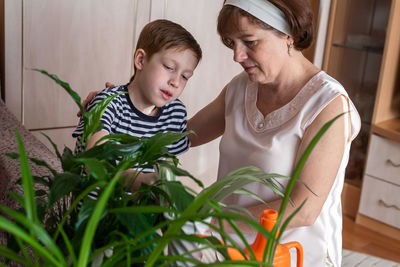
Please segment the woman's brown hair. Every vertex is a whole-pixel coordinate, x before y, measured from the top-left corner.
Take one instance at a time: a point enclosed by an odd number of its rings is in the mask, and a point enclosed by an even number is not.
[[[269,0],[269,2],[273,4],[282,11],[285,16],[285,18],[289,25],[291,36],[294,41],[294,47],[298,50],[302,50],[307,48],[312,44],[314,36],[313,23],[313,14],[309,2],[306,0]],[[238,27],[237,23],[240,16],[245,16],[253,23],[262,28],[275,31],[281,34],[283,34],[269,25],[241,9],[231,5],[224,5],[219,13],[217,30],[225,45],[223,36],[230,32]]]

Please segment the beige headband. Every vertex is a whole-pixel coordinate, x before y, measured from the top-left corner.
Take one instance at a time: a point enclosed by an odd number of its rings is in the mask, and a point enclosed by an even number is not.
[[[257,18],[266,23],[277,30],[285,34],[290,36],[290,29],[289,25],[286,20],[283,12],[273,4],[266,0],[227,0],[224,5],[231,5],[239,8],[247,12]]]

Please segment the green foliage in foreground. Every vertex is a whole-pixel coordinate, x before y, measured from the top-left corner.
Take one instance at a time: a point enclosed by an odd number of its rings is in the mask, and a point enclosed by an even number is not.
[[[125,135],[110,135],[101,140],[105,142],[76,155],[66,146],[61,154],[54,143],[47,137],[52,144],[62,165],[62,172],[58,172],[41,160],[27,157],[22,140],[17,132],[19,152],[7,155],[20,160],[23,194],[12,193],[13,198],[21,205],[21,210],[12,210],[2,205],[0,209],[8,217],[0,216],[0,229],[11,234],[7,246],[0,246],[0,255],[5,263],[14,262],[27,266],[134,266],[138,263],[143,263],[147,266],[205,265],[191,254],[202,249],[210,248],[218,252],[224,260],[210,264],[224,266],[258,266],[262,264],[271,266],[276,245],[281,235],[276,238],[276,232],[282,233],[292,217],[281,223],[283,213],[288,202],[291,191],[306,160],[315,144],[336,118],[322,128],[304,154],[290,179],[286,192],[282,192],[282,188],[276,179],[285,179],[290,178],[275,174],[267,174],[257,168],[250,166],[233,171],[207,188],[203,188],[202,183],[188,172],[178,167],[178,159],[167,151],[166,145],[174,143],[190,133],[159,133],[148,139],[139,139]],[[258,197],[241,189],[252,182],[260,182],[284,198],[277,224],[270,234],[258,223],[258,219],[251,219],[242,215],[243,209],[229,209],[220,202],[229,195],[235,193],[243,193]],[[230,261],[227,252],[228,247],[235,247],[244,254],[244,249],[225,233],[221,223],[217,226],[210,223],[210,218],[229,223],[249,250],[249,245],[237,226],[235,221],[244,221],[266,236],[269,241],[265,254],[264,263],[257,262],[253,254],[247,262]],[[57,82],[69,93],[81,110],[85,126],[83,139],[84,143],[97,131],[101,128],[100,118],[105,108],[115,95],[104,100],[88,114],[82,107],[80,97],[64,82],[57,77],[42,70],[37,70]],[[151,185],[142,184],[136,192],[128,193],[125,185],[131,183],[124,174],[125,170],[136,168],[136,175],[148,166],[154,166],[158,171],[158,181]],[[228,245],[221,244],[214,236],[203,238],[195,234],[200,225],[212,228]],[[49,176],[33,177],[30,171],[29,162],[48,168]],[[177,175],[196,182],[203,189],[199,194],[176,180]],[[97,192],[99,198],[95,201],[87,195],[93,191]],[[182,231],[183,226],[192,230]]]

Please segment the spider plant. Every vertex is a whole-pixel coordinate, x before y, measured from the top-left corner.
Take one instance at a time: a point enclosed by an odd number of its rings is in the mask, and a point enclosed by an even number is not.
[[[78,154],[74,154],[71,149],[66,146],[61,154],[56,145],[46,135],[62,165],[62,172],[58,172],[50,167],[47,163],[34,158],[28,158],[21,138],[17,132],[19,153],[7,153],[11,157],[20,160],[23,194],[12,193],[13,198],[22,206],[19,210],[13,210],[1,205],[0,210],[8,217],[0,215],[0,229],[10,234],[7,246],[0,245],[0,254],[4,259],[3,267],[12,262],[27,266],[132,266],[140,264],[147,266],[197,266],[205,265],[193,254],[204,249],[217,250],[224,260],[212,265],[233,266],[272,266],[274,251],[280,237],[290,220],[298,211],[304,203],[282,223],[282,216],[289,201],[290,194],[301,170],[312,149],[322,135],[337,118],[335,118],[324,126],[310,144],[290,177],[266,173],[255,167],[244,167],[231,172],[222,179],[205,188],[202,183],[187,171],[179,167],[177,158],[168,152],[165,146],[179,140],[190,133],[159,133],[148,139],[140,139],[126,135],[109,135],[103,138],[99,144]],[[228,209],[220,202],[226,197],[241,190],[244,186],[254,182],[260,182],[284,198],[283,199],[277,223],[271,233],[266,230],[255,220],[243,215],[240,210]],[[85,125],[83,137],[84,141],[101,128],[100,118],[105,108],[114,96],[103,100],[89,113],[84,110],[79,95],[71,89],[68,83],[61,81],[58,77],[43,70],[36,70],[49,77],[64,88],[71,96],[81,111]],[[258,262],[235,221],[244,221],[269,239],[263,262]],[[142,184],[136,192],[126,192],[124,171],[133,168],[139,173],[144,168],[155,165],[159,179],[152,185]],[[227,248],[235,248],[245,255],[245,250],[224,231],[223,222],[218,225],[211,224],[209,218],[216,218],[219,222],[226,221],[231,225],[250,253],[250,257],[245,262],[231,261]],[[33,178],[29,166],[30,162],[46,167],[50,171],[50,175]],[[199,224],[208,227],[219,234],[224,242],[212,236],[204,237],[197,236]],[[193,180],[203,189],[198,193],[177,180],[178,175]],[[290,179],[285,193],[276,179]],[[97,200],[91,199],[88,194],[95,190],[98,194]],[[168,246],[169,253],[165,253]]]

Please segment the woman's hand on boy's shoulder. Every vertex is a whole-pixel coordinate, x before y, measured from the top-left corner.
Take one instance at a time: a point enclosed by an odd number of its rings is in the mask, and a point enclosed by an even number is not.
[[[92,91],[87,95],[86,99],[83,100],[82,103],[83,108],[86,109],[86,107],[88,104],[100,91]],[[106,88],[115,86],[115,85],[109,82],[106,82],[105,84]],[[82,115],[81,111],[78,111],[77,116],[77,117],[81,117]]]

